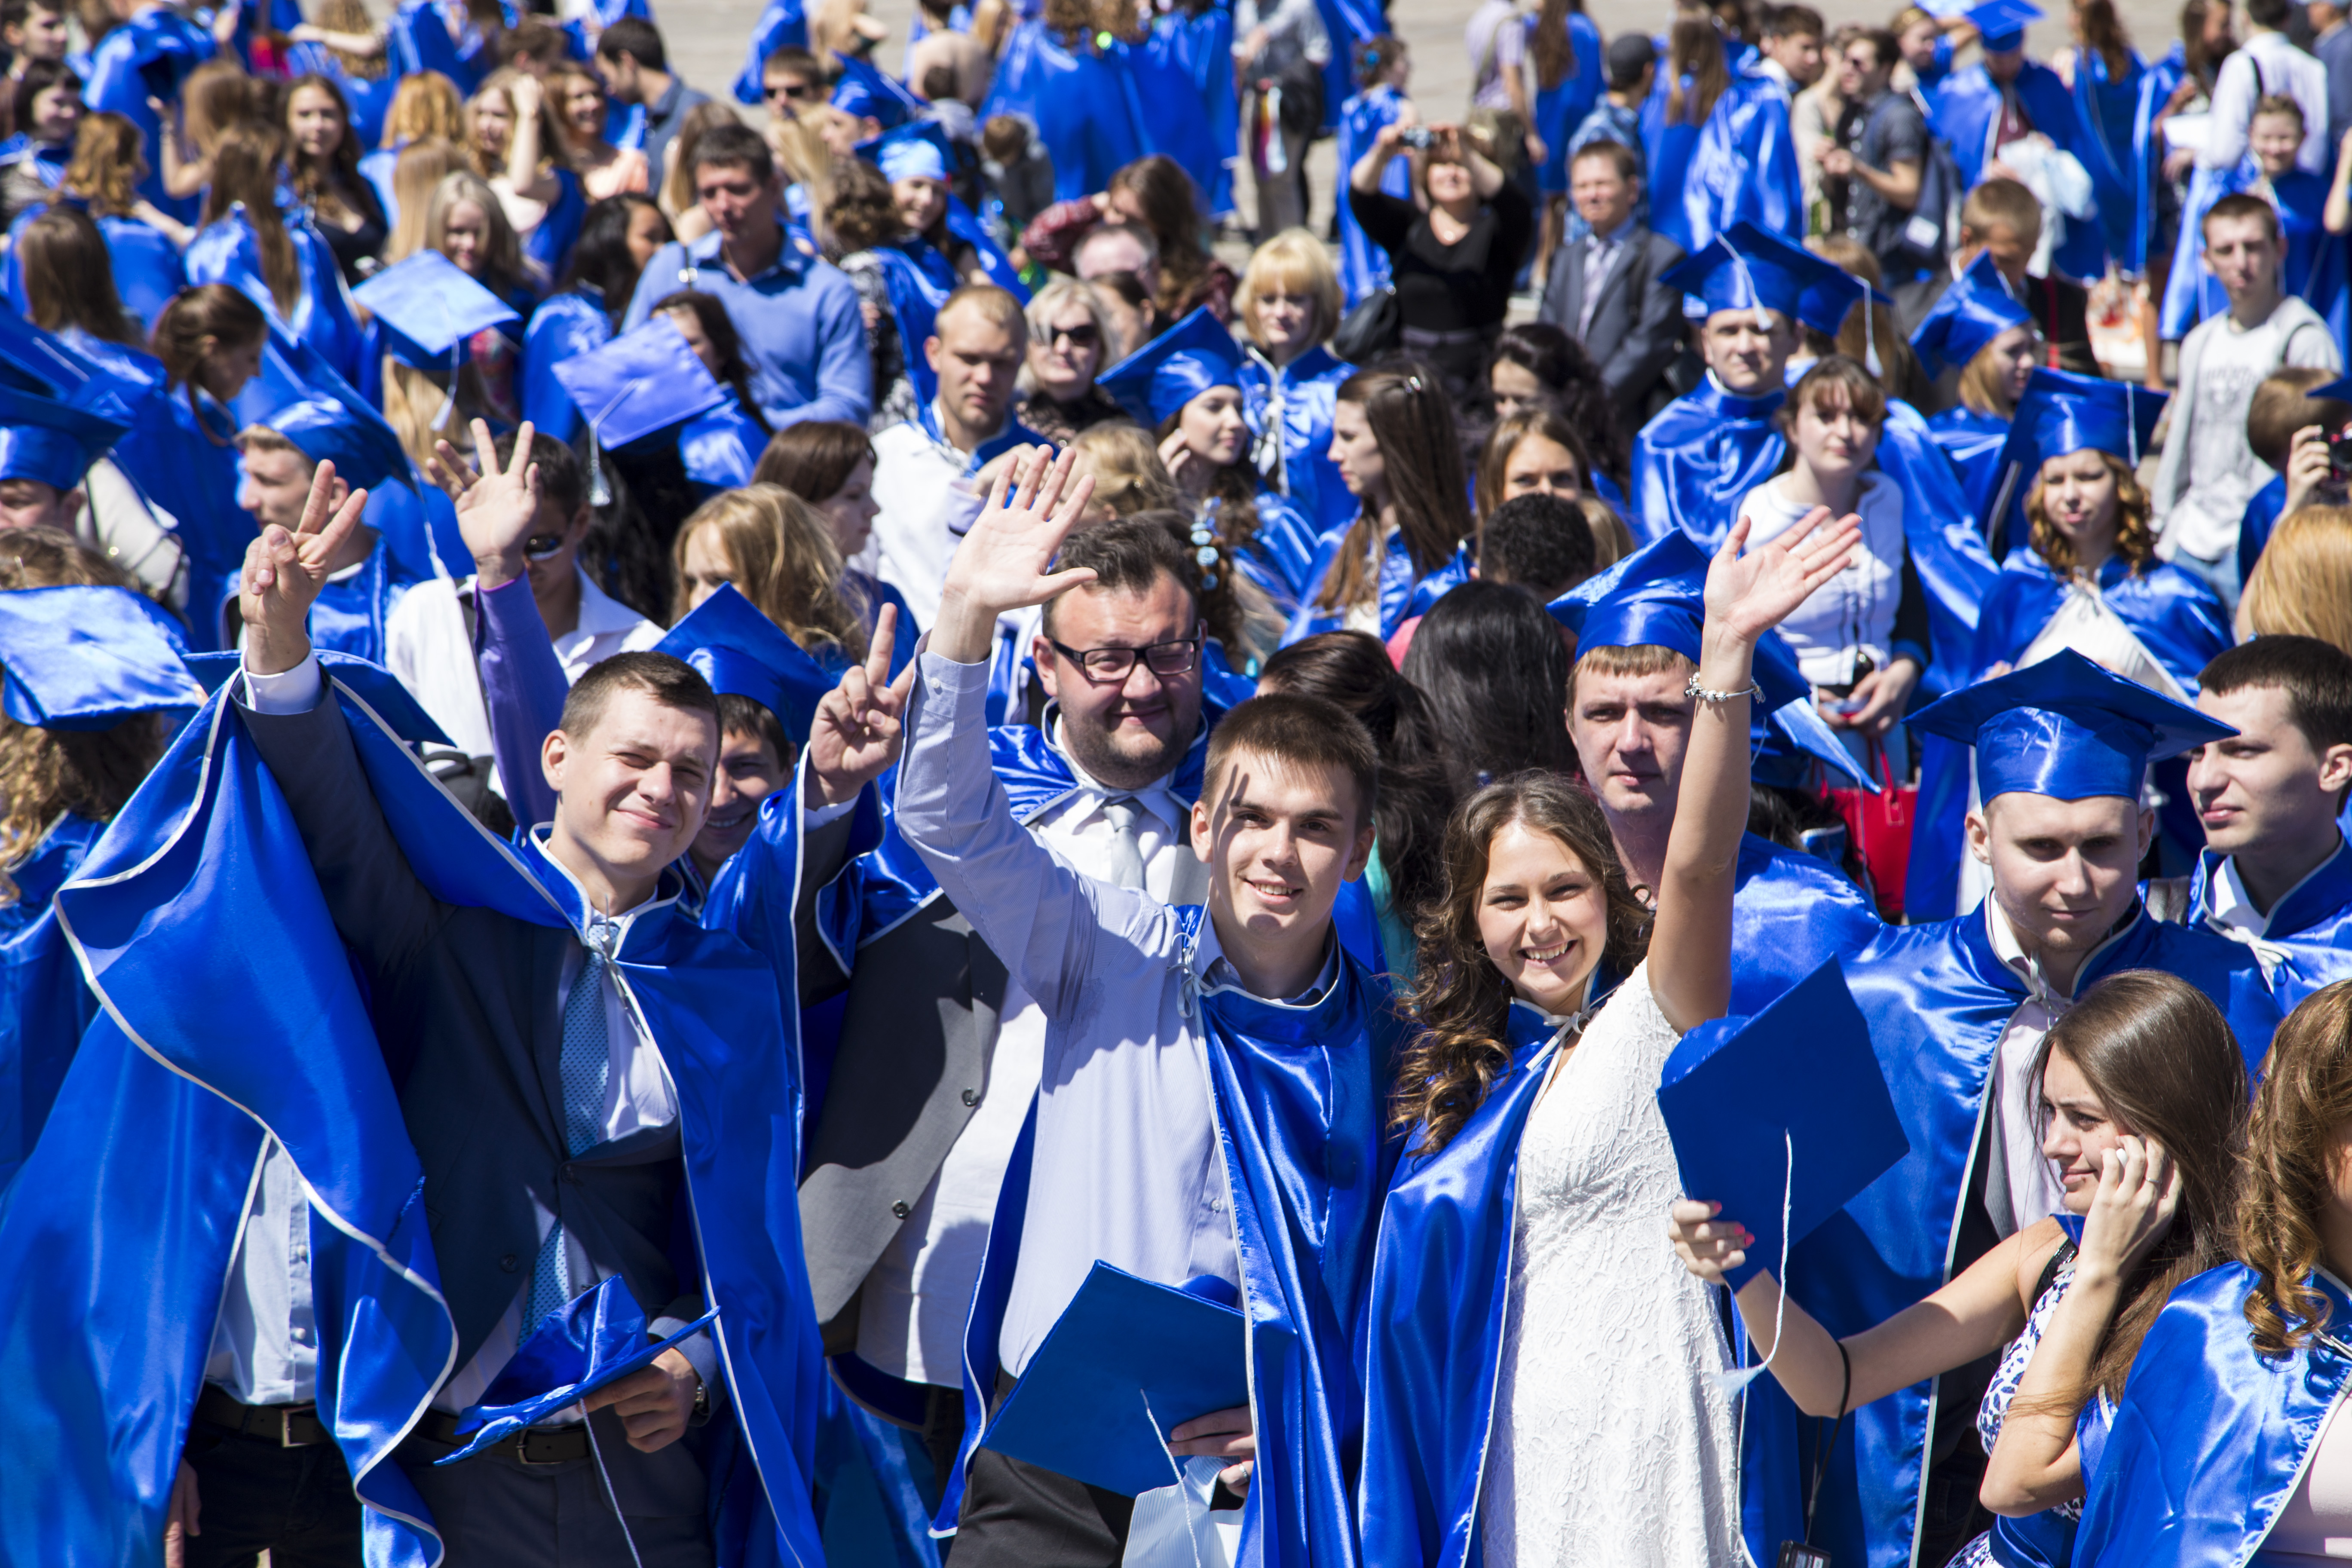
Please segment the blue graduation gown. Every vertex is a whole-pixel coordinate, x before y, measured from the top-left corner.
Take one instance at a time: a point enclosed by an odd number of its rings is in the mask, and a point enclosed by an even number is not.
[[[1338,387],[1356,372],[1356,367],[1337,359],[1320,344],[1279,369],[1246,342],[1239,376],[1252,427],[1263,431],[1277,391],[1282,403],[1282,463],[1277,488],[1307,517],[1316,535],[1349,523],[1360,505],[1346,487],[1329,453]]]
[[[2322,1430],[2352,1380],[2352,1350],[2344,1338],[2352,1303],[2343,1284],[2321,1270],[2305,1280],[2327,1303],[2327,1327],[2305,1346],[2278,1358],[2257,1352],[2242,1309],[2257,1277],[2245,1265],[2232,1261],[2196,1277],[2175,1290],[2145,1337],[2095,1470],[2086,1461],[2087,1503],[2074,1542],[2074,1561],[2084,1568],[2237,1568],[2257,1560],[2262,1543],[2306,1472]]]
[[[2263,957],[2282,1011],[2291,1011],[2315,990],[2352,976],[2352,847],[2340,842],[2335,853],[2282,897],[2272,909],[2265,931],[2251,944]],[[2213,888],[2222,857],[2209,848],[2200,854],[2191,879],[2190,899],[2195,919],[2210,921]]]
[[[1405,619],[1424,614],[1445,592],[1468,578],[1471,563],[1468,544],[1463,544],[1450,559],[1424,575],[1419,572],[1401,531],[1388,540],[1381,557],[1378,597],[1380,611],[1378,634],[1384,642]],[[1307,574],[1307,587],[1298,595],[1298,607],[1282,638],[1283,647],[1315,634],[1346,627],[1346,612],[1322,608],[1314,602],[1333,568],[1351,523],[1327,531],[1319,540]]]
[[[237,504],[238,469],[234,437],[240,426],[232,412],[205,394],[197,391],[192,410],[188,386],[162,391],[159,366],[158,387],[136,406],[134,426],[113,448],[113,460],[142,492],[174,516],[189,568],[187,605],[191,651],[212,652],[226,646],[217,611],[234,589],[247,549],[257,531],[253,517]]]
[[[1803,237],[1807,218],[1801,168],[1790,121],[1788,99],[1776,79],[1750,73],[1736,75],[1698,131],[1679,190],[1680,232],[1670,235],[1692,254],[1743,219],[1794,241]],[[1673,211],[1675,202],[1654,203],[1654,215]]]
[[[2135,220],[2130,249],[2118,258],[2126,276],[2137,278],[2146,273],[2151,247],[2158,243],[2158,210],[2163,177],[2161,168],[2166,151],[2156,118],[2187,72],[2184,44],[2176,38],[2167,55],[2142,71],[2132,125],[2132,178],[2134,182]]]
[[[2024,983],[1996,956],[1982,906],[1953,921],[1885,929],[1874,943],[1843,964],[1910,1144],[1910,1153],[1790,1251],[1786,1289],[1832,1336],[1846,1336],[1884,1321],[1945,1284],[1969,1184],[1993,1058],[2011,1018],[2028,998]],[[1937,1383],[1928,1379],[1855,1411],[1850,1445],[1843,1442],[1822,1487],[1812,1541],[1840,1563],[1895,1568],[1909,1563]],[[2252,952],[2209,931],[2157,921],[2136,910],[2131,924],[2085,962],[2076,994],[2110,973],[2156,968],[2185,979],[2212,998],[2231,1025],[2252,1076],[2280,1017]],[[1813,1427],[1773,1381],[1760,1378],[1748,1387],[1743,1458],[1745,1529],[1750,1551],[1766,1561],[1780,1541],[1800,1539]]]
[[[289,316],[282,314],[263,276],[257,236],[241,207],[200,231],[191,242],[184,258],[189,284],[225,283],[244,293],[348,381],[357,384],[362,381],[362,331],[356,310],[331,250],[299,209],[281,210],[280,216],[294,248],[301,288]]]
[[[1400,1165],[1384,1214],[1372,1290],[1363,1478],[1360,1492],[1365,1561],[1387,1567],[1465,1568],[1478,1562],[1477,1494],[1485,1470],[1508,1295],[1519,1139],[1547,1068],[1557,1023],[1515,1001],[1507,1025],[1514,1062],[1455,1138],[1434,1156],[1406,1156]],[[1859,890],[1825,863],[1748,834],[1741,844],[1734,893],[1730,1014],[1752,1016],[1828,960],[1862,952],[1884,929]],[[1600,976],[1593,990],[1603,994],[1615,977]]]
[[[213,57],[216,48],[209,31],[168,7],[160,5],[143,11],[108,33],[92,49],[83,95],[89,110],[121,114],[140,130],[149,173],[138,188],[142,196],[178,221],[193,222],[197,213],[197,197],[173,198],[163,188],[159,121],[148,100],[154,98],[171,101],[189,72]]]
[[[1537,88],[1534,108],[1535,127],[1549,153],[1539,172],[1539,187],[1547,194],[1564,194],[1568,187],[1568,142],[1606,89],[1605,46],[1596,25],[1581,10],[1570,10],[1565,23],[1575,60],[1575,68],[1553,89]]]
[[[1935,131],[1948,141],[1965,188],[1979,184],[1990,152],[1990,139],[1999,121],[2001,93],[1980,62],[1955,73],[1939,93]],[[2064,82],[2050,68],[2030,59],[2024,62],[2011,87],[2032,127],[2091,168],[2101,153],[2084,145],[2091,136]],[[2096,222],[2068,222],[2066,237],[2052,258],[2055,271],[2076,279],[2095,279],[2103,274],[2106,251],[2104,232]]]
[[[1662,70],[1659,84],[1643,105],[1640,120],[1644,162],[1644,190],[1651,193],[1685,191],[1693,175],[1696,149],[1703,127],[1685,123],[1668,124],[1665,120],[1666,85]],[[1691,250],[1687,208],[1684,203],[1653,197],[1650,203],[1653,230],[1673,240],[1688,254]]]
[[[311,609],[308,626],[314,645],[320,650],[348,654],[381,665],[385,659],[385,624],[391,609],[413,581],[395,569],[385,540],[381,537],[356,575],[326,584]],[[227,595],[214,601],[213,623],[224,626],[236,585],[232,579]]]
[[[1304,510],[1288,499],[1262,488],[1254,500],[1257,523],[1246,546],[1237,555],[1239,566],[1286,615],[1295,614],[1321,534]]]
[[[5,874],[17,889],[16,901],[0,909],[0,1192],[4,1192],[37,1142],[80,1038],[99,1011],[55,915],[52,900],[58,889],[72,879],[102,830],[102,824],[68,811],[48,828],[30,855]]]
[[[1926,689],[1935,694],[1957,689],[1975,674],[1970,666],[1981,605],[2000,574],[1958,470],[1930,423],[1907,403],[1891,399],[1876,452],[1879,468],[1896,481],[1904,498],[1906,550],[1927,602],[1930,622],[1930,666],[1923,674]]]
[[[1981,521],[1992,503],[2000,471],[1999,457],[2010,433],[2011,421],[1957,405],[1927,418],[1932,435],[1959,474],[1969,511]]]
[[[1234,207],[1234,172],[1239,157],[1239,110],[1232,61],[1233,19],[1230,6],[1214,5],[1191,16],[1179,10],[1165,11],[1154,23],[1155,47],[1164,47],[1189,74],[1203,106],[1215,160],[1211,180],[1202,187],[1212,217],[1231,214]]]
[[[2232,642],[2227,612],[2204,581],[2170,563],[2153,563],[2137,574],[2119,557],[2111,557],[2099,573],[2099,591],[2108,606],[2176,681],[2191,692],[2204,666]],[[1969,749],[1937,737],[1919,739],[1920,786],[1913,830],[1905,906],[1912,919],[1941,919],[1955,907],[1969,778]],[[2010,554],[1982,605],[1969,684],[1997,663],[2016,663],[2065,599],[2066,582],[2032,550]],[[2187,830],[2168,819],[2167,826],[2177,834]]]
[[[526,256],[538,263],[550,281],[562,277],[589,207],[580,178],[572,170],[559,166],[551,171],[559,184],[559,193],[541,221],[523,239],[522,247]]]
[[[2249,502],[2242,519],[2237,554],[2241,585],[2247,582],[2284,510],[2285,477],[2276,473]]]
[[[1399,1143],[1385,1131],[1384,1106],[1402,1032],[1386,984],[1340,948],[1339,981],[1309,1008],[1265,1003],[1229,986],[1201,991],[1198,1003],[1217,1142],[1233,1199],[1243,1310],[1249,1319],[1250,1391],[1258,1439],[1257,1471],[1244,1506],[1242,1560],[1276,1568],[1350,1568],[1358,1560],[1352,1489],[1363,1415],[1360,1369],[1370,1344],[1368,1311],[1375,1237]],[[950,1529],[961,1507],[965,1469],[982,1435],[998,1374],[998,1339],[1024,1222],[1034,1111],[1013,1152],[994,1217],[965,1336],[965,1436],[935,1528]],[[1206,915],[1195,905],[1175,911],[1189,947]]]
[[[2130,255],[2139,222],[2141,192],[2135,156],[2135,125],[2146,68],[2137,53],[2127,50],[2126,67],[2120,77],[2111,73],[2105,57],[2096,51],[2077,47],[2072,91],[2081,133],[2072,149],[2091,176],[2098,209],[2098,217],[2108,256],[2120,258]]]
[[[478,26],[458,11],[462,29],[454,40],[444,16],[444,0],[403,0],[386,26],[387,56],[397,76],[433,70],[451,79],[464,97],[470,98],[496,63],[495,53]]]
[[[180,250],[155,227],[137,218],[100,216],[93,218],[106,244],[117,292],[124,307],[149,330],[163,307],[186,285]],[[8,300],[20,315],[30,309],[24,283],[21,255],[13,243],[43,208],[32,208],[21,216],[10,231],[11,247],[0,267]],[[86,209],[86,204],[75,200],[72,205]]]
[[[441,576],[464,577],[471,560],[449,498],[436,486],[420,481],[415,490],[401,482],[388,481],[371,490],[362,520],[383,535],[391,576],[394,582],[420,582]]]
[[[1740,500],[1776,471],[1786,447],[1771,418],[1786,395],[1780,389],[1755,397],[1738,396],[1722,388],[1710,373],[1698,387],[1668,404],[1636,434],[1632,453],[1632,510],[1626,516],[1639,543],[1653,542],[1671,527],[1680,526],[1709,551],[1716,549],[1736,519]]]
[[[1345,302],[1350,308],[1391,280],[1391,265],[1388,251],[1370,241],[1356,219],[1349,203],[1337,204],[1340,252],[1339,271]],[[1338,124],[1338,166],[1344,176],[1375,141],[1381,130],[1396,121],[1404,97],[1384,84],[1349,97],[1342,105]],[[1383,172],[1379,189],[1391,195],[1408,199],[1412,195],[1410,160],[1396,156]]]
[[[593,284],[584,284],[548,298],[530,313],[524,333],[520,379],[521,414],[536,429],[568,443],[583,429],[583,420],[572,398],[552,373],[558,364],[601,348],[612,338],[612,329],[602,290]]]
[[[808,47],[807,22],[803,0],[766,0],[748,39],[744,64],[731,89],[737,102],[754,107],[763,101],[762,66],[767,57],[782,47]]]
[[[751,484],[753,468],[767,445],[768,435],[736,405],[730,395],[730,401],[687,422],[676,434],[688,480],[705,496]]]
[[[358,173],[373,186],[389,225],[397,225],[398,206],[394,178],[399,153],[406,145],[404,142],[394,147],[378,147],[362,154],[358,161]]]
[[[1193,68],[1190,34],[1181,20],[1171,16],[1159,18],[1140,45],[1116,42],[1111,47],[1133,82],[1139,112],[1139,130],[1147,147],[1173,158],[1192,180],[1202,201],[1206,202],[1223,171],[1221,140]],[[1223,75],[1229,84],[1233,76],[1230,67]],[[1213,10],[1210,15],[1230,16],[1230,13]],[[1237,121],[1231,134],[1238,139]]]
[[[1000,58],[982,120],[1006,113],[1025,114],[1033,120],[1054,163],[1056,201],[1072,200],[1106,189],[1112,174],[1147,151],[1132,77],[1120,56],[1098,56],[1084,44],[1076,51],[1053,36],[1041,21],[1024,21],[1016,26]]]

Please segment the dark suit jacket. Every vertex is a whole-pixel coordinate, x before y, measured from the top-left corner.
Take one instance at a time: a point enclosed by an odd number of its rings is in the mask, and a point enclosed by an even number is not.
[[[680,1281],[671,1231],[684,1175],[677,1125],[649,1130],[566,1157],[562,1130],[560,981],[567,956],[580,948],[573,932],[436,900],[414,874],[376,804],[332,695],[307,713],[268,716],[240,707],[239,715],[288,800],[336,924],[365,982],[372,1014],[425,1174],[424,1198],[443,1285],[458,1336],[457,1366],[467,1365],[528,1280],[539,1246],[533,1199],[554,1214],[599,1267],[620,1273],[649,1315],[698,1316],[699,1281]]]
[[[2029,278],[2024,302],[2046,344],[2055,346],[2057,369],[2095,377],[2103,374],[2090,343],[2087,321],[2087,289],[2062,278]],[[1899,323],[1906,333],[1914,331],[1953,281],[1949,269],[1940,266],[1915,284],[1902,285],[1893,290]],[[1936,378],[1932,405],[1920,403],[1923,412],[1933,414],[1957,405],[1959,366],[1947,366]]]
[[[1621,407],[1634,410],[1624,426],[1630,431],[1662,373],[1679,353],[1685,337],[1681,292],[1657,284],[1659,275],[1683,258],[1684,252],[1671,240],[1636,226],[1601,279],[1590,327],[1583,337],[1584,351],[1600,372],[1611,399]],[[1591,241],[1584,238],[1556,252],[1538,318],[1574,336],[1583,307],[1585,262]]]

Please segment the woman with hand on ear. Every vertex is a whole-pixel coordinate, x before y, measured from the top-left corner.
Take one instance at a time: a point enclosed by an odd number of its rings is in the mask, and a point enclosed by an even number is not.
[[[2090,1466],[2076,1438],[2104,1435],[2142,1339],[2174,1288],[2225,1258],[2246,1115],[2245,1066],[2225,1019],[2200,990],[2169,974],[2133,970],[2098,983],[2051,1028],[2033,1070],[2045,1130],[2042,1148],[2064,1188],[2064,1210],[2007,1238],[1931,1297],[1841,1342],[1780,1289],[1779,1260],[1749,1258],[1750,1234],[1711,1202],[1675,1202],[1670,1235],[1692,1274],[1713,1285],[1747,1261],[1765,1265],[1736,1294],[1743,1328],[1789,1394],[1806,1414],[1834,1421],[1879,1398],[2005,1348],[1976,1421],[1988,1458],[1980,1497],[1998,1520],[1952,1560],[1961,1568],[2011,1562],[2066,1563]]]

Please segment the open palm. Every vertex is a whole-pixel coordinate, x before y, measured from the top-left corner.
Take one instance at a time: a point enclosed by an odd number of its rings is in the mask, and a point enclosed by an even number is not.
[[[1829,508],[1818,506],[1793,526],[1754,551],[1743,552],[1750,522],[1743,517],[1734,526],[1709,566],[1704,595],[1707,617],[1734,634],[1751,640],[1774,626],[1848,564],[1862,531],[1860,517],[1852,514],[1832,523]]]
[[[1049,462],[1049,449],[1040,448],[1017,463],[1012,475],[998,475],[984,509],[951,560],[944,591],[992,615],[1043,603],[1066,590],[1092,581],[1095,574],[1087,570],[1054,572],[1049,568],[1066,536],[1077,521],[1093,490],[1092,478],[1072,479],[1075,454],[1067,449]]]

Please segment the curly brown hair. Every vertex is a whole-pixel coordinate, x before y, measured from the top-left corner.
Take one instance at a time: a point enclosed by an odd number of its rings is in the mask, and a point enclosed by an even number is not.
[[[837,255],[849,255],[893,243],[907,233],[889,181],[872,164],[862,159],[837,160],[833,167],[833,195],[824,211]]]
[[[2273,1037],[2266,1074],[2254,1100],[2238,1218],[2238,1256],[2258,1277],[2242,1308],[2255,1348],[2265,1355],[2285,1355],[2308,1344],[2329,1325],[2329,1303],[2310,1281],[2325,1255],[2316,1218],[2332,1203],[2336,1132],[2352,1114],[2352,981],[2333,984],[2311,994],[2291,1013]]]
[[[100,731],[50,730],[22,724],[0,711],[0,908],[16,901],[19,891],[5,873],[32,853],[58,817],[68,811],[100,822],[110,819],[131,797],[162,752],[168,734],[161,714],[142,714]],[[141,591],[134,578],[66,534],[47,529],[0,530],[0,592],[66,585],[103,585]]]
[[[2129,465],[2115,454],[2100,451],[2099,456],[2116,482],[2117,520],[2115,553],[2126,560],[2134,574],[2143,572],[2156,558],[2155,542],[2150,524],[2152,503]],[[2048,565],[2061,574],[2070,573],[2077,564],[2073,547],[2051,520],[2043,502],[2043,483],[2037,471],[2022,504],[2031,527],[2031,545]]]
[[[1418,976],[1408,1005],[1420,1030],[1402,1058],[1391,1119],[1397,1127],[1420,1127],[1412,1152],[1433,1154],[1459,1132],[1511,1060],[1505,1030],[1511,990],[1486,953],[1476,922],[1491,844],[1502,830],[1515,823],[1554,838],[1600,879],[1607,909],[1607,934],[1601,961],[1619,974],[1629,973],[1646,953],[1652,917],[1627,882],[1602,810],[1580,781],[1553,773],[1526,773],[1488,784],[1460,805],[1446,827],[1442,892],[1418,921]]]

